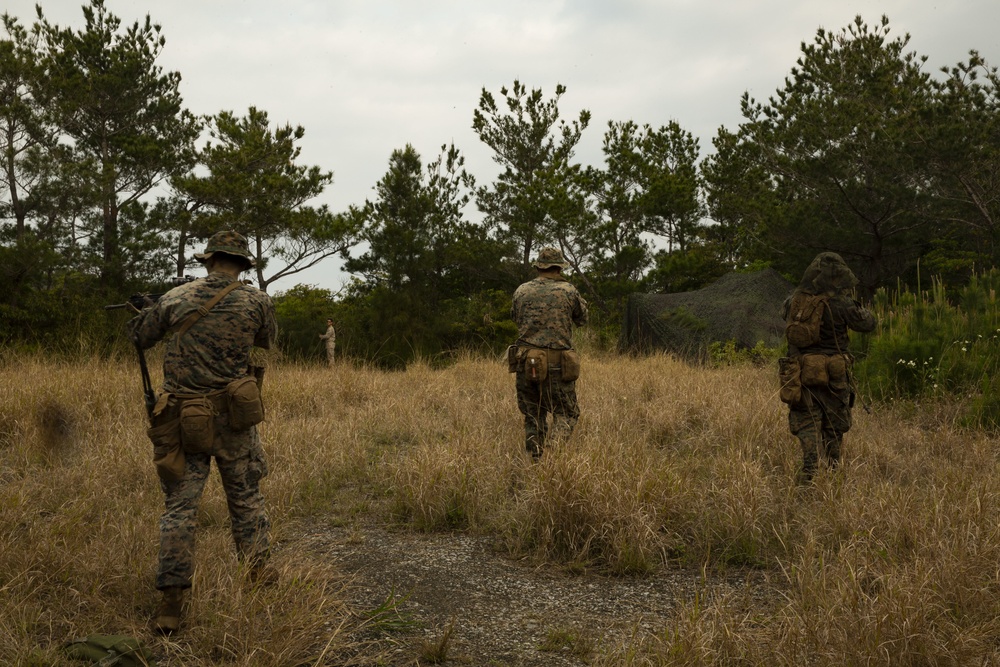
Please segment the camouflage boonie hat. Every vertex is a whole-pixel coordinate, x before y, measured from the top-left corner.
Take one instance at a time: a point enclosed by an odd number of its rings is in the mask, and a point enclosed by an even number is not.
[[[239,257],[247,261],[249,267],[255,266],[255,261],[249,250],[247,239],[242,235],[234,231],[221,231],[214,234],[207,243],[204,252],[194,254],[195,259],[203,263],[209,259],[213,254],[217,252]]]
[[[540,250],[536,260],[533,264],[537,269],[547,269],[556,266],[563,268],[567,268],[568,264],[565,260],[562,253],[559,249],[552,247],[545,247]]]

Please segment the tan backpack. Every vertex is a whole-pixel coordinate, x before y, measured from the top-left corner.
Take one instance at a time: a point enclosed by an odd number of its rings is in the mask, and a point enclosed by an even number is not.
[[[829,297],[825,295],[815,295],[799,292],[792,297],[785,329],[785,335],[789,344],[797,348],[807,348],[816,344],[820,341],[822,323],[824,310],[828,308]]]

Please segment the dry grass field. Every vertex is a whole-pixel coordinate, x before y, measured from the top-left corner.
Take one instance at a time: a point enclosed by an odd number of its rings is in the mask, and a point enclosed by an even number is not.
[[[138,636],[156,652],[160,665],[236,665],[455,664],[443,650],[391,654],[383,633],[399,631],[382,612],[351,605],[350,578],[313,550],[299,548],[302,534],[320,525],[351,529],[374,523],[425,532],[457,531],[490,538],[497,551],[581,575],[653,578],[683,569],[704,580],[752,567],[773,583],[773,596],[755,608],[729,596],[696,595],[682,601],[664,626],[593,645],[584,659],[593,665],[1000,665],[1000,484],[997,439],[957,428],[950,403],[877,405],[871,415],[857,408],[843,468],[803,488],[794,483],[800,454],[788,431],[772,367],[695,368],[665,357],[638,359],[588,355],[578,388],[583,416],[572,441],[533,467],[524,459],[512,380],[498,360],[467,358],[442,371],[419,363],[397,374],[343,365],[337,368],[279,365],[270,369],[264,385],[268,416],[262,430],[272,472],[263,485],[271,511],[280,584],[259,590],[247,584],[231,550],[224,497],[214,477],[202,503],[194,597],[183,632],[168,640],[152,636],[145,626],[157,600],[153,587],[161,497],[145,435],[138,369],[132,361],[63,362],[5,356],[0,365],[0,665],[59,665],[65,640],[96,633]]]

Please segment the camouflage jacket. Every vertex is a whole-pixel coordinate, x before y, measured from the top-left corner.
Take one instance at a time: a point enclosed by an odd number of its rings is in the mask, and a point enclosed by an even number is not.
[[[333,326],[328,326],[325,334],[320,335],[320,338],[325,341],[326,346],[329,347],[335,344],[336,337],[335,330]]]
[[[789,345],[789,355],[816,353],[827,354],[848,353],[849,331],[869,332],[876,328],[876,319],[873,314],[848,295],[843,293],[830,297],[828,302],[829,308],[824,309],[819,342],[807,348],[800,349]],[[787,320],[793,296],[789,296],[783,304],[783,317]]]
[[[512,317],[518,327],[519,336],[518,343],[532,347],[552,349],[572,349],[572,325],[584,326],[588,318],[587,304],[575,287],[561,276],[540,276],[519,286],[513,296]]]
[[[275,339],[276,325],[273,304],[268,294],[245,284],[229,293],[182,336],[174,335],[168,340],[164,358],[164,391],[178,393],[206,393],[222,389],[231,381],[248,375],[251,347],[270,348]],[[166,293],[152,306],[144,310],[129,323],[132,334],[143,349],[151,347],[169,332],[175,330],[194,312],[234,279],[218,271],[202,279],[179,286]]]

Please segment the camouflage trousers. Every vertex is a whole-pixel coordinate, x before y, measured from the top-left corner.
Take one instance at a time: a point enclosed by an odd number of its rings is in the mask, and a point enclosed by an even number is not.
[[[790,432],[800,440],[803,456],[802,474],[807,481],[815,472],[820,459],[826,459],[832,468],[840,462],[843,436],[852,426],[852,414],[850,405],[851,391],[849,387],[841,389],[833,389],[829,387],[802,387],[802,402],[790,406],[789,417]]]
[[[194,566],[195,536],[199,503],[210,471],[211,459],[215,459],[227,501],[231,525],[231,532],[240,561],[255,563],[265,562],[269,554],[269,521],[259,483],[269,473],[256,427],[237,432],[228,428],[228,414],[221,414],[216,417],[215,455],[186,453],[184,476],[172,484],[160,481],[165,497],[165,510],[160,519],[160,549],[156,588],[161,590],[170,587],[190,588]]]
[[[328,361],[328,365],[332,367],[335,365],[335,344],[327,343],[326,346],[326,352]]]
[[[531,381],[523,370],[516,372],[516,388],[518,408],[524,416],[525,440],[526,451],[534,457],[540,457],[546,446],[556,445],[568,439],[578,421],[580,413],[575,390],[575,382],[562,382],[558,368],[549,371],[548,377],[541,383]],[[550,412],[552,416],[551,426],[547,423]]]

